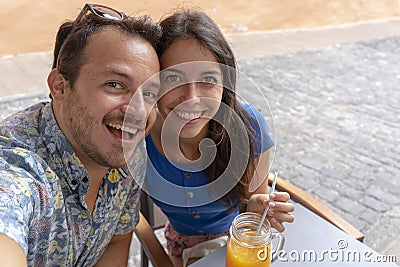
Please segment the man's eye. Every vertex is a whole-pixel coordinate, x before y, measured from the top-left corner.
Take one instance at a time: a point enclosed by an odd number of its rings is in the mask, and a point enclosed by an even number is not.
[[[146,101],[152,103],[156,101],[157,99],[157,94],[156,94],[153,92],[144,92],[143,94]]]
[[[116,82],[109,82],[108,81],[107,86],[112,87],[117,89],[121,89],[122,87],[122,85],[120,83]]]

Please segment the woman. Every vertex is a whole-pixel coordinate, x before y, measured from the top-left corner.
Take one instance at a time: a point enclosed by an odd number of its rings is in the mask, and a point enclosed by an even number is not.
[[[177,266],[181,265],[180,259],[183,249],[194,246],[198,243],[226,235],[234,218],[239,212],[248,211],[262,213],[269,203],[270,207],[268,219],[273,227],[280,231],[284,231],[283,222],[291,222],[295,219],[290,213],[295,207],[289,202],[290,196],[286,193],[275,193],[268,196],[266,175],[269,170],[269,155],[273,142],[269,136],[266,122],[262,115],[248,105],[239,103],[235,95],[236,72],[236,62],[231,49],[216,25],[205,13],[195,11],[184,10],[164,19],[160,23],[163,33],[158,50],[162,72],[160,76],[161,88],[159,100],[157,104],[158,114],[156,122],[146,139],[149,159],[145,184],[144,188],[168,217],[165,232],[169,254]]]

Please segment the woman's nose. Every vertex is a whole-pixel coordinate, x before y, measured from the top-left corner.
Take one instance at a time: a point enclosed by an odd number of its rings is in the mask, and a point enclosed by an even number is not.
[[[194,82],[193,82],[185,85],[185,87],[183,91],[183,95],[185,100],[195,100],[200,98],[200,92],[198,87],[196,83]]]

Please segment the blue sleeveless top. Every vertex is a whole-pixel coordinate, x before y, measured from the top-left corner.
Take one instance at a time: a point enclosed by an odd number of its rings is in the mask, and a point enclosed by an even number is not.
[[[178,232],[184,235],[195,235],[211,233],[215,234],[222,233],[228,230],[235,216],[239,213],[237,201],[228,205],[222,201],[223,194],[228,192],[237,182],[228,181],[222,177],[218,178],[215,184],[208,182],[208,178],[203,171],[206,168],[201,163],[190,165],[184,165],[169,161],[168,159],[157,150],[150,135],[146,136],[146,144],[148,156],[147,161],[146,177],[143,189],[149,194],[156,205],[160,207],[169,220],[173,228]],[[266,120],[259,111],[247,104],[241,104],[255,120],[248,120],[255,132],[257,141],[253,148],[255,158],[272,147],[274,143],[268,133],[268,126]],[[215,186],[219,188],[223,187],[232,182],[225,191],[218,190],[214,190]]]

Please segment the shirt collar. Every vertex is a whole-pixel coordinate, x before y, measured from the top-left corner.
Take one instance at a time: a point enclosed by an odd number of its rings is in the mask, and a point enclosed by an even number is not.
[[[49,103],[43,107],[41,121],[39,124],[39,131],[42,137],[43,142],[47,148],[49,157],[48,162],[49,167],[60,177],[64,177],[72,189],[74,190],[82,183],[88,186],[88,173],[75,153],[67,139],[57,124],[53,111],[52,104]]]

